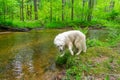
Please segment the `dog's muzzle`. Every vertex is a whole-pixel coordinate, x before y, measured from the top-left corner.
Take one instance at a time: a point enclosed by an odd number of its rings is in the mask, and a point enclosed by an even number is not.
[[[63,52],[63,50],[61,49],[58,51]]]

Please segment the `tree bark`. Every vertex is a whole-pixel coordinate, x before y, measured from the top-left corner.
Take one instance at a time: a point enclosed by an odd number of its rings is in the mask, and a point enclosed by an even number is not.
[[[84,12],[85,2],[87,1],[83,0],[82,1],[82,14],[81,18],[82,20],[86,20]]]
[[[52,22],[52,0],[50,2],[50,22]]]
[[[22,20],[21,15],[21,5],[20,8],[20,20]]]
[[[64,4],[65,4],[64,0],[62,0],[62,21],[64,21]]]
[[[110,1],[110,6],[109,7],[111,12],[114,8],[115,2],[114,0],[113,0]]]
[[[74,0],[72,0],[72,4],[71,13],[71,20],[75,19],[74,18]]]
[[[30,4],[30,20],[32,20],[32,4]]]
[[[29,4],[27,4],[26,7],[26,19],[29,20],[30,20],[30,13]]]
[[[21,18],[23,22],[24,20],[24,0],[22,0],[21,12]]]
[[[3,1],[3,8],[4,12],[3,10],[4,18],[4,22],[6,18],[6,6],[5,8],[6,4],[5,6],[5,1]]]
[[[88,12],[87,21],[91,21],[92,17],[92,13],[94,4],[94,0],[89,0],[88,3],[88,10],[89,8]]]
[[[38,20],[38,9],[37,4],[37,0],[34,0],[34,10],[35,20]]]

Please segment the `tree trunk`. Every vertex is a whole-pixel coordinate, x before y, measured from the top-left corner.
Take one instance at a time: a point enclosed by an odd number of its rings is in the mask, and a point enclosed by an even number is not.
[[[38,4],[37,3],[38,9],[40,8],[40,4],[39,3],[41,3],[41,0],[38,0]]]
[[[3,10],[4,18],[4,22],[6,18],[6,6],[5,8],[6,4],[5,6],[5,1],[3,1],[3,8],[4,12]]]
[[[62,0],[62,21],[64,21],[64,4],[65,4],[64,0]]]
[[[22,10],[20,5],[20,20],[22,20],[22,16],[21,18],[22,14],[21,16]]]
[[[32,20],[32,3],[30,6],[30,20]]]
[[[71,20],[75,19],[74,18],[74,0],[72,0],[72,4],[71,13]]]
[[[37,4],[37,0],[34,0],[34,10],[35,20],[38,20],[38,9]]]
[[[13,21],[14,17],[14,13],[15,12],[11,11],[11,18]]]
[[[85,2],[85,0],[82,0],[82,14],[81,19],[83,20],[87,19],[85,17],[84,9],[86,0]]]
[[[91,21],[92,17],[92,13],[94,4],[94,0],[89,0],[88,3],[88,10],[89,8],[88,12],[87,21]]]
[[[22,0],[21,12],[21,18],[23,22],[24,20],[24,0]]]
[[[115,2],[114,0],[113,0],[110,1],[110,6],[109,7],[111,12],[114,8]]]
[[[50,2],[50,22],[52,22],[52,0]]]
[[[30,13],[29,9],[29,5],[27,3],[26,8],[26,19],[29,20]]]

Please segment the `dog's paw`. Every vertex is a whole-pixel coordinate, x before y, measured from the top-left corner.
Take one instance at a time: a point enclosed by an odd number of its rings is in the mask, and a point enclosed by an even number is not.
[[[80,55],[78,53],[75,55]]]
[[[81,54],[79,53],[79,52],[75,54],[77,55]]]
[[[74,54],[75,53],[71,52],[71,55],[74,56]]]
[[[82,51],[85,53],[86,53],[86,51]]]
[[[63,54],[61,55],[59,56],[62,57],[65,55]]]

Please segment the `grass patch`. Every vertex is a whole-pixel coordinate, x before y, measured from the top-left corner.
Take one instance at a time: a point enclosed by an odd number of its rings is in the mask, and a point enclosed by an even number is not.
[[[101,28],[107,28],[105,27],[110,28],[119,28],[120,27],[120,23],[114,20],[101,19],[93,18],[91,22],[90,20],[89,22],[84,20],[80,20],[66,21],[60,21],[46,22],[38,20],[34,21],[36,20],[32,21],[21,21],[17,20],[11,21],[13,20],[8,20],[0,22],[0,25],[9,26],[15,27],[18,28],[27,28],[25,27],[29,28],[32,28],[41,27],[53,29],[54,28],[64,28],[69,27],[76,28],[76,26],[79,27],[83,27],[81,28],[86,27]]]
[[[41,27],[41,25],[39,21],[23,21],[25,22],[21,21],[13,21],[13,27],[22,28],[29,27],[27,28],[32,28]]]
[[[1,22],[0,24],[4,24],[2,25],[7,26],[17,28],[34,28],[41,27],[41,25],[40,21],[4,21],[6,22]]]
[[[94,77],[94,79],[98,79],[100,76],[102,79],[101,74],[103,75],[103,79],[106,78],[107,75],[114,74],[120,74],[119,70],[120,70],[118,61],[120,61],[120,57],[118,53],[116,53],[111,49],[106,48],[108,47],[92,47],[88,49],[87,52],[88,53],[81,53],[81,55],[77,56],[69,56],[65,65],[66,69],[66,75],[65,79],[68,80],[79,80],[84,79],[90,76]]]

